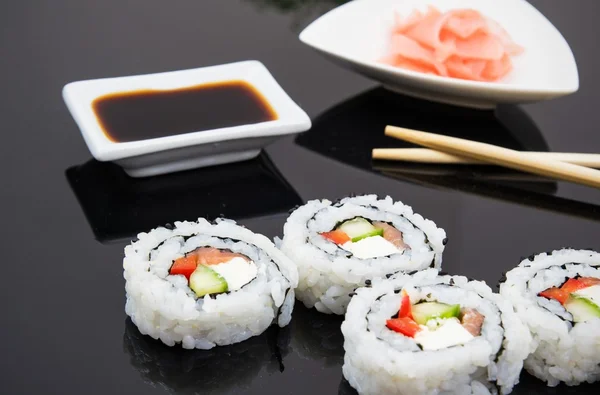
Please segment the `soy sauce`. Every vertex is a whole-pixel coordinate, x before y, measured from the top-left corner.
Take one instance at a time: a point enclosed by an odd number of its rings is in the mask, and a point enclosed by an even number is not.
[[[112,93],[95,99],[92,105],[97,118],[107,138],[114,142],[129,142],[215,129],[264,122],[277,119],[277,115],[265,98],[251,85],[244,81],[228,81],[211,84],[206,84],[171,90],[142,90]]]

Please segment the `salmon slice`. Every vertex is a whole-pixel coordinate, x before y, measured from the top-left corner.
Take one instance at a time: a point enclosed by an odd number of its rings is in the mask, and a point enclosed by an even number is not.
[[[207,265],[214,265],[227,262],[237,257],[242,258],[249,262],[251,260],[244,255],[224,250],[220,250],[215,248],[209,247],[201,247],[188,254],[188,256],[192,254],[196,256],[198,260],[198,264]]]
[[[429,67],[425,65],[406,59],[400,56],[387,56],[380,59],[380,63],[388,64],[392,66],[399,67],[410,70],[420,72],[426,74],[438,75],[437,71],[433,67]]]
[[[487,32],[488,26],[487,20],[477,11],[470,9],[461,9],[452,11],[443,28],[459,38],[465,39],[468,38],[479,31]]]
[[[373,226],[378,229],[383,229],[383,235],[384,239],[395,245],[399,249],[409,249],[410,247],[404,243],[403,238],[403,234],[398,230],[394,227],[384,222],[373,222]]]
[[[415,71],[475,81],[496,81],[508,74],[512,69],[511,56],[515,56],[523,52],[523,48],[513,42],[508,33],[496,22],[471,9],[457,9],[443,13],[430,6],[425,13],[415,10],[406,19],[396,14],[396,23],[392,31],[388,54],[379,60],[384,63]]]
[[[434,57],[436,60],[443,61],[454,52],[454,48],[451,42],[443,42],[440,37],[441,31],[449,15],[431,11],[425,15],[420,22],[414,25],[403,34],[422,45],[427,47],[433,50]]]
[[[499,38],[504,46],[506,50],[509,55],[514,56],[518,55],[524,52],[524,48],[514,42],[513,41],[508,33],[500,24],[493,20],[488,18],[486,21],[488,25],[488,29],[489,33]]]
[[[407,30],[411,28],[419,22],[423,18],[423,14],[418,10],[414,10],[407,18],[403,18],[399,13],[395,13],[395,20],[394,33],[403,33]]]
[[[478,336],[481,334],[481,330],[485,317],[476,310],[472,308],[463,308],[461,311],[461,316],[460,318],[462,326],[470,333],[474,336]]]
[[[445,65],[435,59],[433,51],[424,47],[414,40],[404,35],[396,35],[392,38],[391,47],[394,55],[401,57],[425,68],[431,68],[440,75],[447,75],[447,71]]]
[[[507,74],[512,68],[512,62],[508,54],[506,54],[502,59],[495,61],[488,62],[483,72],[482,73],[482,77],[487,80],[496,80]]]
[[[398,12],[395,13],[395,26],[394,30],[398,33],[404,33],[415,26],[423,20],[427,16],[433,17],[434,16],[440,16],[443,14],[434,7],[428,5],[427,11],[424,13],[418,10],[413,10],[409,16],[405,18]]]
[[[453,55],[461,58],[468,59],[497,60],[502,59],[506,51],[499,38],[484,33],[478,32],[465,39],[457,40],[454,45],[455,49]]]
[[[446,63],[448,74],[453,77],[463,79],[481,81],[485,81],[485,79],[482,75],[487,65],[489,63],[483,60],[471,59],[464,60],[453,55]]]

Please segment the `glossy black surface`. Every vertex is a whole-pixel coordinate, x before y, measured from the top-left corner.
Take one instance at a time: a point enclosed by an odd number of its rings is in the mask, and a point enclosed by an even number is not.
[[[0,58],[2,140],[0,144],[3,275],[0,297],[2,312],[0,360],[0,394],[160,394],[164,393],[355,394],[342,377],[343,341],[339,328],[342,318],[325,316],[298,305],[289,329],[269,332],[240,346],[207,352],[170,349],[140,336],[124,315],[123,240],[143,227],[210,214],[236,217],[250,228],[271,237],[280,235],[289,205],[315,198],[335,199],[353,193],[375,193],[400,199],[447,230],[450,239],[444,258],[444,271],[480,278],[494,287],[503,272],[517,264],[521,256],[566,246],[599,249],[600,191],[571,184],[558,183],[491,168],[418,166],[369,161],[370,147],[397,144],[383,138],[383,126],[388,123],[482,140],[521,149],[584,152],[597,152],[600,148],[599,122],[600,56],[597,47],[599,3],[595,0],[538,0],[532,1],[562,32],[575,53],[580,72],[581,90],[572,96],[544,103],[501,107],[496,114],[456,109],[392,95],[368,80],[331,64],[297,41],[297,33],[317,15],[340,1],[192,0],[167,1],[147,0],[88,2],[65,0],[57,2],[3,2],[0,11],[2,54]],[[116,168],[94,162],[61,98],[62,85],[75,80],[184,69],[248,59],[261,59],[284,88],[311,116],[315,127],[302,137],[283,139],[266,149],[275,168],[257,162],[239,171],[226,171],[237,166],[191,172],[145,180],[129,180]],[[550,389],[525,373],[514,394],[598,394],[600,384]],[[179,199],[168,193],[176,189]]]

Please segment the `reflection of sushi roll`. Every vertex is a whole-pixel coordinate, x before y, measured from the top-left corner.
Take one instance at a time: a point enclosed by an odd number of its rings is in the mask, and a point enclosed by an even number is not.
[[[554,386],[561,382],[571,385],[600,380],[600,254],[587,250],[565,249],[530,257],[522,261],[519,266],[507,273],[506,280],[500,287],[500,293],[514,304],[518,314],[531,331],[535,350],[525,362],[525,367],[530,373]]]
[[[413,212],[411,208],[399,202],[394,203],[390,197],[379,200],[374,194],[343,199],[336,203],[325,200],[313,200],[295,210],[288,219],[284,228],[284,234],[281,250],[297,264],[299,272],[299,284],[295,294],[308,307],[327,313],[343,314],[350,299],[349,295],[356,287],[397,272],[422,270],[430,267],[440,269],[446,238],[445,231],[436,227],[434,223]]]
[[[130,363],[139,373],[144,381],[153,386],[161,387],[173,394],[204,394],[247,393],[262,369],[271,372],[280,371],[280,362],[277,357],[286,357],[289,338],[288,328],[282,329],[271,327],[262,334],[235,345],[214,348],[210,350],[185,350],[169,347],[147,336],[142,335],[131,321],[127,318],[123,342],[123,348],[130,358]],[[272,345],[280,346],[274,350]]]
[[[342,328],[345,352],[343,374],[350,384],[362,394],[483,394],[496,393],[497,386],[503,394],[509,393],[518,380],[524,360],[529,353],[531,340],[528,330],[519,320],[510,303],[491,291],[485,283],[458,276],[439,276],[435,270],[426,270],[413,275],[400,274],[388,280],[377,281],[369,288],[360,288],[350,303]]]
[[[355,389],[351,387],[350,383],[343,377],[342,378],[338,387],[338,395],[356,395],[357,393]]]
[[[142,333],[147,334],[171,346],[180,342],[184,348],[210,349],[216,345],[225,345],[239,342],[261,333],[274,322],[283,327],[289,323],[294,303],[294,288],[298,282],[296,268],[266,237],[253,233],[229,220],[217,220],[213,225],[202,218],[196,222],[176,222],[174,227],[162,227],[138,235],[138,240],[125,248],[124,269],[127,298],[125,310]]]
[[[294,312],[294,318],[290,325],[293,334],[292,345],[295,352],[303,358],[314,361],[319,361],[322,366],[333,366],[340,367],[343,361],[343,337],[340,328],[343,317],[336,315],[328,315],[322,314],[312,309],[308,309],[300,305],[295,307]]]

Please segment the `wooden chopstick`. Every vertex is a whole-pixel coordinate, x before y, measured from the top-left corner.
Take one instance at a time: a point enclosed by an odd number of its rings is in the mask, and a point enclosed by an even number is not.
[[[557,179],[578,183],[600,189],[600,171],[572,164],[549,159],[532,158],[522,154],[521,152],[493,145],[452,137],[391,126],[387,126],[385,130],[386,135],[436,150],[510,168]]]
[[[442,164],[458,164],[481,165],[487,164],[484,162],[464,157],[425,148],[375,148],[372,152],[373,159],[415,162],[419,163]],[[549,159],[578,165],[593,168],[600,168],[600,154],[580,153],[535,152],[520,152],[523,156],[539,159]]]

